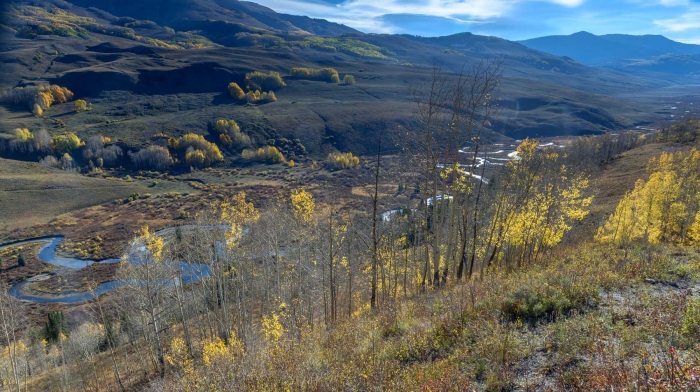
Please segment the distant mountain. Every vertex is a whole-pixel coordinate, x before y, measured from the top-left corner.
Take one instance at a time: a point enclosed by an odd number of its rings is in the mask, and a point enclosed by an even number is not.
[[[271,9],[255,3],[236,0],[165,0],[155,1],[133,0],[71,0],[72,4],[84,7],[94,7],[120,17],[130,17],[142,20],[151,20],[160,25],[178,28],[189,22],[200,21],[222,21],[236,23],[255,28],[260,28],[285,33],[308,34],[327,36],[336,36],[349,33],[358,33],[358,31],[346,26],[321,19],[315,19],[304,16],[298,16],[277,13]]]
[[[527,47],[560,56],[566,56],[587,65],[596,66],[620,66],[640,61],[651,60],[659,56],[668,55],[693,55],[700,54],[700,45],[683,44],[657,35],[651,35],[637,36],[618,34],[603,35],[599,36],[586,32],[579,32],[565,36],[549,36],[526,40],[519,42]]]

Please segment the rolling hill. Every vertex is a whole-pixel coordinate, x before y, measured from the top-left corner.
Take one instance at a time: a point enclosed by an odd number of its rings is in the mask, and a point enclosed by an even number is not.
[[[503,62],[503,78],[500,91],[500,119],[493,122],[493,130],[514,138],[563,135],[594,134],[657,122],[661,108],[650,96],[660,90],[672,96],[676,87],[688,85],[687,75],[661,73],[650,64],[636,74],[617,69],[591,67],[568,58],[542,52],[515,42],[465,33],[447,37],[431,38],[360,33],[347,27],[320,20],[280,14],[257,4],[232,0],[210,0],[153,2],[104,0],[97,1],[17,0],[7,3],[0,56],[0,89],[51,83],[67,87],[94,105],[92,111],[74,115],[69,104],[53,106],[39,119],[21,108],[6,105],[0,123],[0,133],[8,133],[17,127],[46,128],[61,133],[65,127],[84,135],[103,134],[135,147],[150,143],[153,135],[163,132],[175,136],[190,132],[207,135],[213,120],[233,117],[255,140],[298,139],[312,153],[323,153],[335,149],[366,153],[374,149],[369,137],[380,127],[412,126],[414,108],[409,90],[427,78],[434,60],[453,75],[480,61],[499,59]],[[279,71],[288,85],[276,93],[278,101],[262,105],[241,105],[229,96],[225,87],[231,82],[243,83],[246,73],[257,71]],[[341,75],[354,74],[357,84],[348,86],[289,78],[289,69],[295,67],[335,67]]]

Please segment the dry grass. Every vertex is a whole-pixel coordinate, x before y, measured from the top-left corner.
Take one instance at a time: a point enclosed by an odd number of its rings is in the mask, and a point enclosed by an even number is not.
[[[123,182],[89,177],[78,174],[47,168],[37,163],[0,159],[0,239],[10,237],[14,231],[36,225],[46,224],[58,216],[69,212],[126,197],[133,193],[159,193],[181,188],[179,184],[172,185],[164,182],[155,188],[148,188],[148,181]]]

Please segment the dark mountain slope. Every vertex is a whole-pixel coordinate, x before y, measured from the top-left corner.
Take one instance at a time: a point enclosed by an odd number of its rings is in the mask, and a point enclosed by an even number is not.
[[[126,16],[141,20],[151,20],[161,25],[175,27],[187,20],[204,20],[233,22],[253,27],[262,28],[283,32],[332,36],[348,33],[356,33],[357,31],[349,27],[319,19],[305,17],[280,14],[268,8],[254,3],[235,0],[164,0],[154,1],[132,0],[72,0],[72,4],[84,7],[96,7],[117,16]]]

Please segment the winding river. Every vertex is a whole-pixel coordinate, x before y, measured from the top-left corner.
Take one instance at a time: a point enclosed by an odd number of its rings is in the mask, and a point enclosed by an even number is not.
[[[66,295],[33,295],[23,293],[21,289],[27,284],[48,278],[50,274],[44,273],[14,285],[7,293],[18,299],[40,304],[61,303],[80,303],[91,300],[120,286],[119,281],[111,281],[100,283],[91,291],[79,292]],[[0,250],[11,247],[40,243],[44,243],[38,253],[39,260],[54,265],[76,270],[88,267],[97,261],[63,257],[56,254],[57,245],[65,238],[61,236],[54,236],[22,241],[0,246]],[[186,284],[194,282],[211,274],[207,265],[195,263],[190,263],[179,261],[179,267],[181,274],[181,281]],[[174,232],[176,228],[168,228],[155,233],[161,236]],[[122,259],[106,259],[98,263],[118,263]]]

